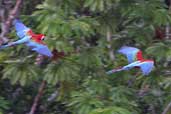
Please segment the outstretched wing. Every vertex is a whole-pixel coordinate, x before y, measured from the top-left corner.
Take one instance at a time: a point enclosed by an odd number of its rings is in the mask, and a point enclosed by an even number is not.
[[[154,61],[152,60],[145,60],[143,61],[136,61],[123,67],[124,70],[126,70],[136,67],[140,67],[141,71],[142,71],[143,75],[148,75],[152,70],[154,66]]]
[[[136,61],[127,65],[122,67],[123,68],[118,69],[114,69],[107,72],[105,73],[109,74],[124,70],[128,70],[135,67],[140,67],[141,71],[142,71],[143,75],[148,75],[152,70],[154,66],[154,61],[150,60],[144,60],[146,61],[141,62],[143,61]]]
[[[152,70],[154,67],[154,61],[145,61],[143,62],[138,64],[137,67],[138,65],[141,69],[144,75],[148,75]]]
[[[129,63],[131,63],[137,60],[141,60],[143,57],[142,56],[142,52],[137,48],[125,46],[121,47],[118,51],[118,52],[123,54],[126,55],[127,58]]]
[[[33,51],[35,51],[40,54],[43,55],[50,57],[52,57],[52,54],[48,47],[46,45],[38,43],[33,41],[28,41],[30,42],[26,43],[27,46],[31,48],[32,48]]]
[[[26,36],[27,36],[28,31],[31,31],[31,29],[27,27],[19,20],[15,19],[13,22],[13,24],[16,30],[17,34],[17,36],[21,39],[25,37]]]

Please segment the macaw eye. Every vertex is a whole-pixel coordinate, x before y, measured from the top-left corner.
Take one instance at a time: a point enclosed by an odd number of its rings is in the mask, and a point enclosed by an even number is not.
[[[45,36],[44,36],[40,39],[43,40],[45,39]]]

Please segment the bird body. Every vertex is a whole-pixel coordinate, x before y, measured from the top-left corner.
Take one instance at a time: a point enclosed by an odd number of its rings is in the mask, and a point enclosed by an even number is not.
[[[33,31],[29,28],[24,25],[21,21],[16,19],[16,20],[13,21],[13,24],[15,28],[17,36],[19,37],[19,40],[18,40],[14,42],[12,42],[6,45],[1,46],[0,49],[1,49],[12,46],[20,44],[24,44],[29,47],[30,47],[32,51],[35,51],[40,54],[43,55],[50,57],[52,57],[52,53],[51,52],[42,40],[44,40],[45,36],[42,34],[37,34],[33,33]]]
[[[150,73],[154,66],[154,61],[152,60],[148,60],[144,59],[142,55],[142,51],[136,48],[132,47],[125,46],[123,47],[122,48],[118,50],[118,52],[123,54],[126,55],[126,56],[128,60],[129,64],[118,69],[114,69],[107,72],[105,73],[109,74],[120,71],[124,70],[128,70],[136,67],[140,68],[143,74],[144,75],[148,75]]]

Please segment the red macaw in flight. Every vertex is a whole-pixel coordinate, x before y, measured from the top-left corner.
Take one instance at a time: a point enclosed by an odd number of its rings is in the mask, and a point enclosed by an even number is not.
[[[143,74],[144,75],[148,75],[152,70],[154,66],[154,61],[152,60],[148,60],[144,59],[142,55],[142,51],[138,49],[133,47],[123,46],[122,48],[117,51],[120,53],[126,55],[126,56],[128,60],[129,64],[118,69],[114,69],[107,72],[105,73],[109,74],[120,71],[125,70],[129,70],[129,69],[137,67],[140,68]]]
[[[21,21],[16,19],[16,20],[13,21],[13,24],[16,30],[17,34],[17,35],[19,38],[20,39],[14,42],[12,42],[6,45],[0,46],[0,49],[16,45],[20,44],[24,44],[29,47],[31,48],[31,50],[35,51],[40,54],[43,55],[50,57],[52,57],[52,53],[51,52],[48,48],[43,41],[45,37],[45,35],[41,34],[37,34],[33,33],[31,29],[25,26]]]

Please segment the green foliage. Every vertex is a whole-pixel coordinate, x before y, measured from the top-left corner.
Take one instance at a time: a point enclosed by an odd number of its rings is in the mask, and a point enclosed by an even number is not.
[[[171,56],[171,47],[169,47],[170,43],[171,43],[169,39],[168,41],[155,43],[154,45],[147,48],[146,51],[147,53],[152,55],[155,56],[157,61],[161,61],[164,57],[167,61],[167,58],[170,58]]]
[[[79,67],[72,63],[67,61],[61,61],[57,63],[52,63],[48,65],[44,72],[45,73],[44,77],[44,81],[45,79],[49,84],[53,84],[54,85],[58,83],[58,82],[69,81],[74,81],[72,80],[77,79],[79,70]]]
[[[0,64],[1,62],[0,72],[3,80],[0,82],[0,86],[4,91],[0,96],[7,96],[8,99],[12,99],[14,105],[17,103],[16,107],[10,107],[6,101],[0,98],[0,113],[7,109],[4,106],[9,108],[11,112],[26,113],[30,108],[39,86],[38,84],[44,79],[47,83],[47,87],[37,108],[37,114],[56,114],[58,113],[67,114],[144,114],[161,113],[165,107],[170,101],[171,81],[170,76],[171,72],[170,68],[171,52],[171,43],[169,39],[156,39],[155,32],[156,27],[163,27],[171,21],[170,15],[162,0],[76,0],[40,0],[32,1],[24,2],[24,9],[21,17],[24,22],[36,32],[46,34],[46,40],[45,41],[51,50],[56,49],[65,53],[65,57],[59,57],[55,62],[50,59],[45,59],[40,67],[34,65],[35,58],[30,51],[22,45],[16,48],[10,48],[0,53]],[[143,76],[139,69],[133,69],[112,74],[113,75],[105,75],[107,70],[119,67],[128,64],[127,60],[122,54],[118,54],[117,51],[123,45],[135,46],[142,50],[144,58],[155,59],[155,69],[147,76]],[[109,44],[112,48],[114,50],[115,60],[113,61],[109,59]],[[53,91],[58,91],[57,97],[51,101],[47,101]],[[22,92],[18,93],[14,90],[17,88],[22,88]],[[111,42],[107,41],[108,35],[111,35]],[[32,2],[38,6],[31,9],[30,6],[33,7]],[[17,39],[13,32],[9,37],[14,37]],[[10,97],[16,95],[16,92],[20,98]],[[5,81],[9,81],[13,84],[12,86]]]
[[[72,112],[76,112],[78,114],[83,114],[83,113],[87,114],[95,108],[99,108],[103,106],[104,105],[102,101],[101,101],[93,95],[88,93],[89,92],[83,92],[79,91],[81,92],[73,92],[71,96],[71,102],[67,105],[71,107]]]
[[[100,109],[96,109],[90,113],[88,114],[132,114],[130,111],[123,108],[117,107],[107,107],[109,108]]]
[[[21,85],[25,86],[23,85],[28,84],[37,79],[35,78],[38,78],[38,72],[39,72],[37,67],[33,65],[31,65],[30,64],[28,61],[24,60],[18,60],[14,61],[6,61],[7,63],[4,69],[3,70],[3,79],[7,78],[10,79],[11,83],[14,84],[18,83],[18,81]],[[34,63],[31,63],[32,64]]]
[[[85,0],[84,6],[87,7],[89,7],[91,11],[107,11],[111,8],[113,4],[116,4],[114,3],[120,0],[99,0],[101,1],[97,0]]]
[[[0,95],[0,114],[3,114],[4,111],[9,109],[9,103],[10,105],[9,101],[5,100],[3,96],[2,98]]]
[[[101,63],[99,50],[94,48],[88,48],[82,51],[84,52],[80,54],[79,58],[79,62],[85,66],[86,67],[94,68],[101,65],[103,63]]]
[[[118,103],[122,105],[125,105],[125,103],[128,103],[128,105],[137,105],[135,103],[130,101],[131,98],[133,101],[134,94],[135,94],[132,89],[123,87],[123,86],[118,87],[120,86],[116,87],[115,87],[111,89],[111,95],[112,93],[111,97],[113,101],[113,102],[117,104]]]
[[[85,87],[88,92],[89,93],[96,94],[100,96],[105,96],[106,94],[106,97],[108,92],[109,92],[108,88],[110,88],[110,85],[106,82],[109,81],[104,78],[97,79],[90,76],[88,77],[86,77],[85,81],[84,79],[83,87]]]
[[[90,37],[93,33],[94,35],[94,30],[93,26],[99,25],[98,24],[95,19],[91,18],[88,16],[81,16],[72,10],[72,9],[68,11],[62,9],[63,4],[62,3],[56,6],[53,6],[48,3],[49,1],[47,0],[47,2],[45,2],[41,5],[38,5],[38,11],[34,12],[33,17],[38,18],[36,19],[39,23],[39,26],[36,28],[38,28],[40,32],[46,33],[49,37],[53,37],[53,41],[52,39],[51,42],[49,42],[53,48],[55,47],[60,50],[68,51],[72,51],[73,48],[71,46],[70,41],[76,41],[76,42],[82,38],[86,37]],[[58,2],[56,1],[54,1],[55,3],[58,4]]]

